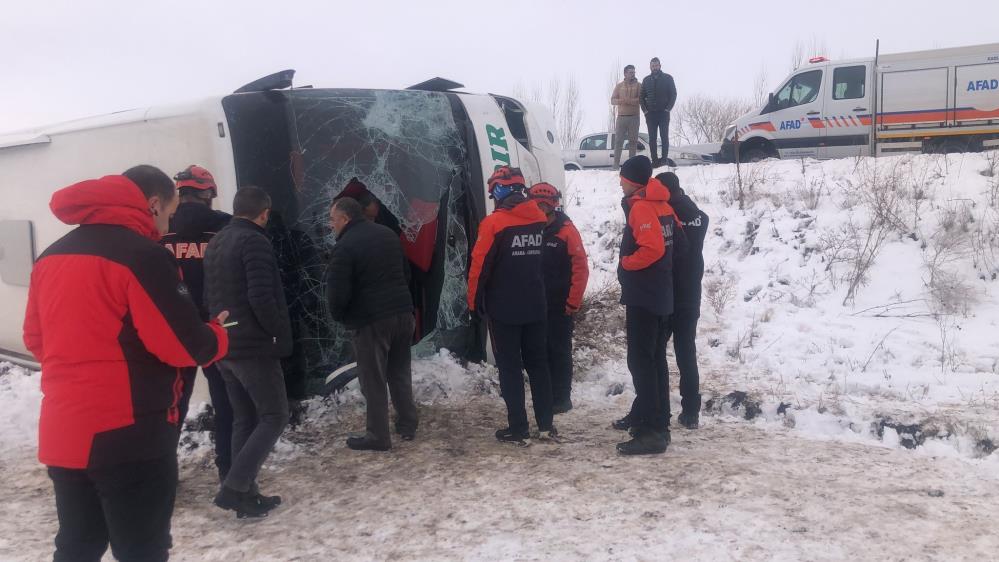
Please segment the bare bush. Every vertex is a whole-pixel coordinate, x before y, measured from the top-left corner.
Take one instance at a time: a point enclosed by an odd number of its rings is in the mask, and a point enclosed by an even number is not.
[[[738,279],[734,272],[728,271],[725,262],[719,261],[706,270],[706,280],[703,285],[704,296],[716,316],[720,317],[725,310],[734,300],[737,293]]]
[[[754,82],[753,95],[752,104],[753,102],[753,108],[761,108],[768,102],[770,90],[767,70],[765,65],[761,65],[760,69]]]
[[[974,266],[982,280],[995,280],[999,274],[999,214],[991,207],[983,210],[977,222],[978,228],[974,230],[971,236],[972,258]]]
[[[694,94],[683,99],[671,112],[671,142],[676,145],[691,144],[698,144],[721,141],[726,128],[734,121],[752,108],[752,103],[745,100],[730,98],[718,98],[700,94]]]
[[[999,150],[992,150],[984,153],[986,164],[986,168],[980,172],[985,177],[989,178],[987,183],[988,187],[989,204],[993,207],[999,207]]]
[[[796,187],[795,192],[796,196],[808,210],[816,210],[821,202],[821,198],[825,189],[825,183],[824,179],[816,178],[812,178],[807,184],[803,182]]]
[[[966,204],[948,206],[942,213],[939,227],[928,240],[923,254],[924,264],[928,275],[925,284],[929,292],[934,313],[950,315],[955,314],[967,315],[971,304],[977,300],[975,288],[967,282],[961,274],[953,269],[954,265],[966,258],[971,252],[970,224],[974,221]]]
[[[765,184],[771,183],[775,180],[771,173],[771,168],[769,162],[758,162],[749,164],[737,165],[736,174],[729,179],[726,189],[722,190],[719,194],[723,203],[727,206],[738,205],[738,210],[745,210],[752,207],[754,203],[760,199],[762,195],[759,188]]]
[[[808,41],[799,39],[795,43],[792,49],[790,57],[790,71],[796,70],[808,59],[812,57],[828,54],[829,50],[828,46],[824,40],[814,36]]]
[[[847,270],[841,279],[847,284],[847,291],[843,301],[844,306],[854,301],[859,288],[866,283],[869,270],[892,233],[902,233],[908,230],[901,214],[905,200],[905,186],[908,179],[908,169],[903,161],[870,161],[858,169],[859,182],[844,185],[844,197],[857,201],[861,209],[859,217],[852,214],[846,224],[833,231],[827,231],[822,235],[820,244],[831,280],[836,281],[834,266],[842,264]]]

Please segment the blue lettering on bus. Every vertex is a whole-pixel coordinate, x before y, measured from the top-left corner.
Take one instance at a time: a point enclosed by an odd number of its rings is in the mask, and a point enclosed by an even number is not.
[[[981,80],[969,81],[969,83],[966,91],[970,92],[974,91],[995,90],[999,90],[999,79],[993,79],[989,80]]]

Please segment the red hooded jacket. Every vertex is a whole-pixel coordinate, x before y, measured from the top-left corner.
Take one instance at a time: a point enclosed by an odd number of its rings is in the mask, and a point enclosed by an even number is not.
[[[41,384],[43,395],[39,428],[39,460],[46,465],[70,468],[92,468],[160,457],[175,452],[180,423],[177,405],[183,386],[179,368],[212,363],[226,354],[228,341],[223,327],[204,323],[180,276],[177,263],[168,251],[156,243],[159,236],[141,189],[124,176],[108,176],[75,184],[54,193],[50,203],[51,212],[64,223],[81,225],[46,249],[36,262],[32,274],[24,327],[24,343],[42,364]]]

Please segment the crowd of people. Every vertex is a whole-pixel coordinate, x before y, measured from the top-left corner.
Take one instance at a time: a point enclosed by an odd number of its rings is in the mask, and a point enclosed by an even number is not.
[[[177,447],[199,365],[204,372],[215,414],[214,438],[219,487],[213,503],[241,518],[263,518],[282,502],[280,496],[263,494],[256,482],[262,466],[289,421],[289,403],[280,361],[292,353],[293,336],[277,257],[266,230],[272,203],[265,189],[243,185],[233,195],[233,216],[211,208],[219,190],[210,171],[192,165],[171,178],[158,168],[142,164],[119,174],[81,182],[55,192],[49,206],[59,221],[79,226],[50,246],[38,259],[32,274],[23,340],[43,366],[39,456],[53,483],[59,523],[54,560],[100,560],[109,545],[118,560],[167,560],[171,544],[170,525],[178,480]],[[496,208],[479,223],[468,276],[467,308],[487,325],[509,423],[494,434],[499,441],[527,447],[532,439],[559,442],[554,416],[572,410],[574,316],[581,310],[590,269],[581,235],[561,207],[561,192],[548,182],[529,185],[519,169],[502,165],[488,179],[488,192]],[[666,345],[672,336],[681,376],[682,427],[697,428],[700,399],[694,335],[699,312],[702,247],[708,219],[686,195],[672,172],[652,177],[653,163],[642,155],[625,161],[620,176],[626,218],[618,273],[626,312],[627,356],[637,395],[630,412],[612,425],[632,434],[616,447],[621,454],[662,454],[671,440]],[[346,439],[348,449],[391,450],[393,433],[405,441],[416,439],[420,416],[412,390],[411,347],[414,337],[414,307],[408,284],[410,268],[397,231],[382,218],[381,206],[364,184],[355,178],[331,204],[328,224],[336,240],[329,255],[326,297],[331,318],[349,328],[366,410],[366,430]],[[523,370],[528,374],[537,432],[530,432]],[[394,433],[390,423],[389,401],[395,412]]]

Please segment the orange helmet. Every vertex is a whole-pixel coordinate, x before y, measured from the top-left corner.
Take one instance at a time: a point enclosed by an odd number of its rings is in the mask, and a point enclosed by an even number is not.
[[[207,190],[211,190],[213,198],[217,195],[217,187],[213,177],[207,169],[196,165],[190,165],[174,177],[178,189],[185,188],[190,188],[201,191]]]
[[[557,188],[548,183],[543,182],[533,185],[528,191],[528,196],[530,199],[549,204],[553,210],[559,206],[561,194]]]

